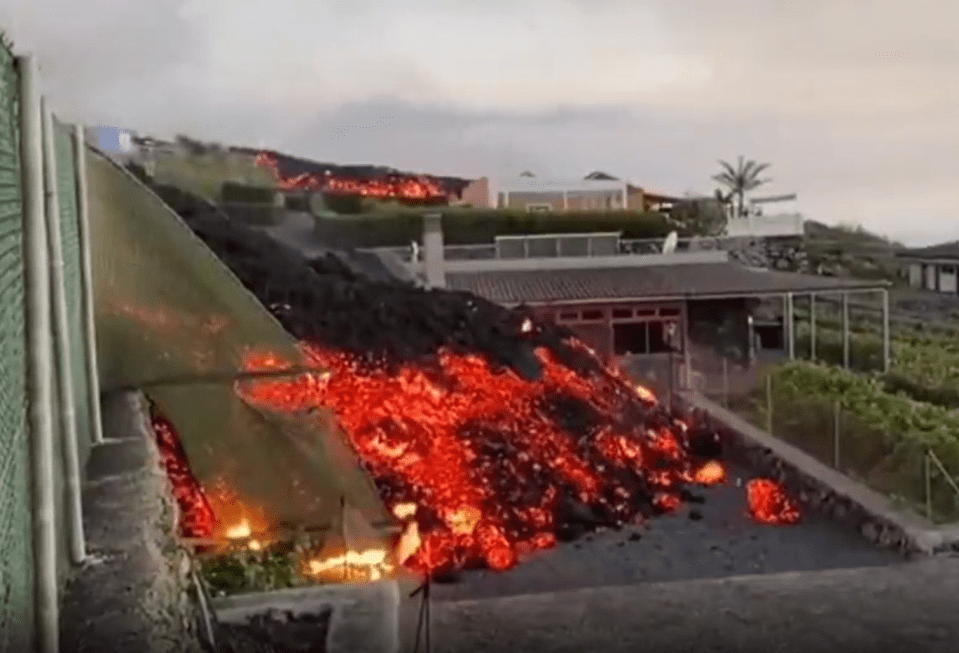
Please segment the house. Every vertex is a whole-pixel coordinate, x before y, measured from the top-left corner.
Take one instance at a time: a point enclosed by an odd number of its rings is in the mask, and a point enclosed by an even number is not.
[[[910,287],[950,294],[959,294],[959,282],[957,282],[957,270],[959,270],[959,240],[946,243],[922,248],[912,249],[897,252],[897,257],[905,264]]]
[[[542,178],[526,173],[517,178],[501,184],[496,194],[495,207],[531,212],[547,211],[634,210],[654,210],[667,208],[679,200],[663,195],[648,193],[639,187],[597,170],[582,179],[560,180]]]
[[[569,234],[529,237],[537,242],[522,248],[526,256],[465,259],[446,256],[440,218],[424,220],[424,261],[408,263],[411,274],[425,277],[427,285],[470,292],[507,307],[527,306],[539,316],[570,328],[601,357],[618,360],[624,368],[649,380],[672,378],[677,373],[688,381],[698,369],[715,373],[731,359],[747,370],[760,358],[760,340],[778,340],[761,335],[757,311],[763,299],[777,298],[782,301],[781,331],[782,355],[795,357],[794,300],[814,298],[818,295],[841,295],[847,303],[849,293],[880,292],[887,296],[888,282],[806,275],[746,267],[729,259],[728,252],[712,250],[646,254],[623,254],[620,247],[597,246],[616,234]],[[888,304],[884,302],[885,361],[889,361]],[[552,248],[544,246],[542,240],[552,238],[557,241]],[[576,239],[587,241],[584,247],[573,246]],[[810,313],[815,314],[815,301],[809,301]]]

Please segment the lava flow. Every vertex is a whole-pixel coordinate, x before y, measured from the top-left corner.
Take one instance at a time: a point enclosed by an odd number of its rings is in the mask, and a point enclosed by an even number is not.
[[[498,570],[510,568],[526,553],[553,546],[579,519],[607,525],[622,525],[675,509],[683,502],[686,484],[721,482],[725,476],[720,463],[691,454],[693,431],[612,374],[582,376],[565,367],[543,347],[535,352],[544,369],[541,378],[530,381],[513,372],[496,372],[481,356],[439,353],[439,375],[410,364],[397,372],[365,368],[343,353],[308,345],[310,363],[332,370],[323,380],[311,375],[298,380],[255,381],[237,387],[247,401],[274,409],[301,410],[312,405],[330,407],[376,483],[387,506],[398,516],[411,503],[420,539],[419,547],[406,560],[406,566],[422,573],[479,565]],[[247,360],[249,370],[262,370],[282,364],[268,353]]]
[[[327,174],[313,174],[303,173],[290,177],[283,176],[276,157],[268,152],[261,152],[255,159],[256,164],[271,171],[277,181],[278,187],[283,190],[317,190],[334,194],[362,196],[384,200],[391,199],[417,202],[443,200],[448,197],[448,193],[435,180],[423,175],[417,176],[394,173],[379,179],[364,179],[350,178]]]
[[[374,282],[335,254],[307,260],[261,233],[234,222],[207,205],[178,193],[176,206],[193,230],[301,345],[306,361],[331,373],[237,382],[236,390],[246,402],[276,411],[298,411],[322,405],[331,410],[376,484],[385,505],[406,525],[395,552],[406,567],[426,575],[479,566],[500,570],[512,567],[525,555],[601,526],[615,527],[644,520],[679,508],[689,497],[689,486],[721,483],[727,475],[719,459],[718,437],[700,420],[680,419],[645,388],[634,388],[617,369],[603,364],[574,334],[523,309],[511,310],[465,293],[421,289],[401,282]],[[244,363],[249,371],[268,370],[301,362],[280,360],[272,351],[251,352]],[[194,497],[186,506],[204,504]]]
[[[747,497],[749,513],[752,517],[761,523],[774,525],[795,524],[800,520],[800,511],[798,507],[786,493],[785,489],[780,484],[768,479],[753,479],[747,485]]]

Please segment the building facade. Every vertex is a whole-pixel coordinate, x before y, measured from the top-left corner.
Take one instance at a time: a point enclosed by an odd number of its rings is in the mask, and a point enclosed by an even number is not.
[[[906,250],[897,254],[904,266],[909,285],[913,288],[954,295],[959,294],[959,240],[930,247]]]

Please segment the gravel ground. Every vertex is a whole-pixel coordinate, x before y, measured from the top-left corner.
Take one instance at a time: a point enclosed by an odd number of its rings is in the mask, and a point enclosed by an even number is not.
[[[752,521],[746,514],[745,487],[736,487],[735,478],[749,479],[750,475],[740,470],[732,470],[728,485],[703,490],[704,504],[691,504],[675,515],[656,519],[646,526],[594,534],[534,556],[507,573],[470,572],[459,575],[455,582],[435,584],[432,595],[438,600],[459,600],[642,582],[659,582],[784,572],[879,566],[903,561],[898,553],[876,547],[851,528],[810,513],[804,514],[802,522],[792,526],[766,526]]]

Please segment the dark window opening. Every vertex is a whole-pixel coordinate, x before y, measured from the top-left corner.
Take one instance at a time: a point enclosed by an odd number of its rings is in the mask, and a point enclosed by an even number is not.
[[[645,323],[633,323],[629,324],[613,324],[613,330],[614,350],[617,355],[629,355],[644,354],[648,353],[648,325]]]
[[[603,319],[603,311],[599,310],[587,310],[582,312],[582,319],[591,321]]]
[[[656,309],[637,309],[635,312],[637,317],[652,316],[656,315]]]
[[[661,308],[659,312],[663,316],[679,316],[682,311],[678,308]]]
[[[941,272],[947,274],[954,274],[955,272],[955,267],[951,266],[944,266],[941,268]]]
[[[757,325],[753,328],[758,341],[759,350],[780,350],[784,348],[784,340],[783,327],[778,325]]]
[[[613,309],[612,314],[613,318],[627,319],[633,317],[633,309]]]
[[[566,321],[574,321],[579,319],[579,312],[563,312],[559,314],[559,320]]]
[[[655,321],[649,323],[649,353],[664,353],[679,349],[678,330],[676,322],[672,321]]]

